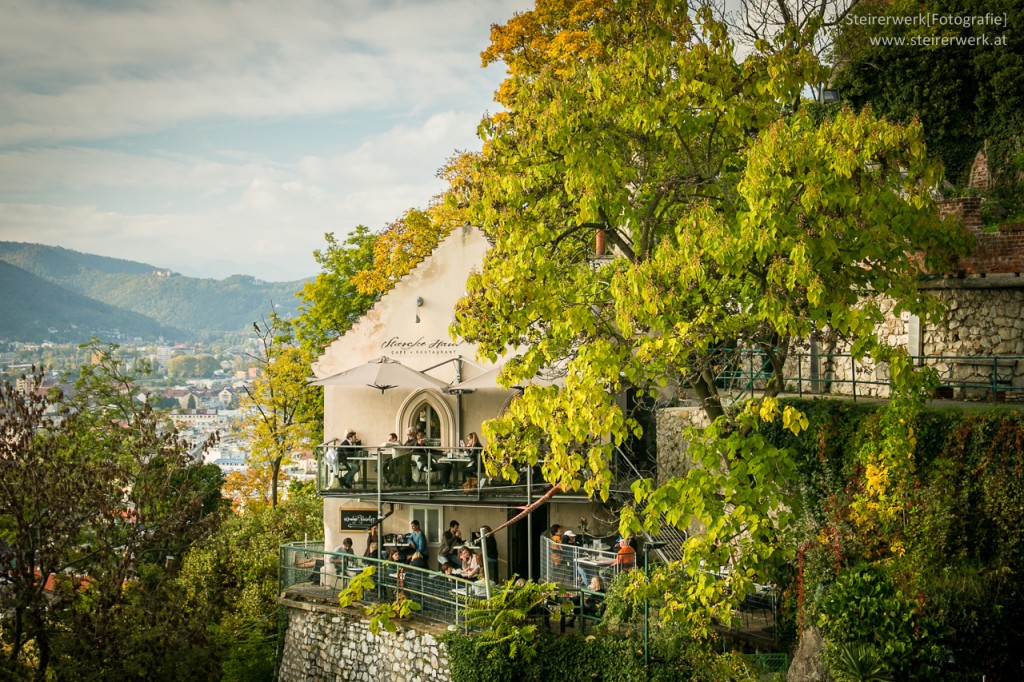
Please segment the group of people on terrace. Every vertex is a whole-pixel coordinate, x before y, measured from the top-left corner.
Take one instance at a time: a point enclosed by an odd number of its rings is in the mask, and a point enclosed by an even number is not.
[[[615,573],[631,570],[636,567],[637,546],[634,538],[618,536],[610,551],[606,544],[594,537],[589,546],[580,545],[577,534],[570,529],[565,529],[559,524],[553,524],[543,535],[550,541],[548,547],[551,575],[561,582],[570,582],[595,592],[603,592],[604,582],[602,574]]]
[[[481,547],[486,549],[487,574],[491,580],[496,580],[498,571],[498,547],[489,526],[483,526],[484,539],[481,544],[479,534],[473,533],[471,541],[464,541],[459,522],[452,519],[447,530],[443,533],[437,557],[436,570],[441,573],[448,573],[468,579],[478,579],[484,576],[482,559],[478,552]],[[423,568],[429,568],[429,549],[420,522],[414,519],[410,523],[410,532],[401,539],[384,543],[384,557],[391,562]],[[363,556],[373,558],[378,557],[378,537],[376,528],[371,528],[367,535],[367,541]]]
[[[389,458],[384,464],[382,474],[389,484],[400,487],[411,487],[415,482],[414,471],[428,474],[437,473],[440,485],[445,488],[451,485],[454,471],[460,473],[463,480],[478,477],[483,444],[476,432],[470,432],[456,450],[445,451],[432,446],[423,430],[411,427],[406,430],[404,441],[400,441],[397,434],[392,432],[378,448],[386,448]],[[352,488],[359,469],[358,459],[366,453],[358,448],[363,445],[355,429],[349,428],[343,440],[336,445],[325,449],[324,460],[328,467],[328,475],[338,476],[338,482],[345,488]]]

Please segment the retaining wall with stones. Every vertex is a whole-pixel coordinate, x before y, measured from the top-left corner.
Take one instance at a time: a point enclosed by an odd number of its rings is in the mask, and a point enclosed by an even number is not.
[[[281,598],[278,602],[287,611],[287,627],[281,665],[278,676],[279,682],[349,681],[358,682],[447,682],[450,678],[444,646],[436,637],[441,633],[434,627],[418,623],[399,623],[396,633],[382,631],[377,636],[370,632],[367,618],[357,611],[327,605],[301,602]]]

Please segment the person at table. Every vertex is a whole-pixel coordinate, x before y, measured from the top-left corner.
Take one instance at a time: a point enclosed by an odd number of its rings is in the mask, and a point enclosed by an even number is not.
[[[313,554],[304,560],[300,560],[297,555],[293,562],[294,566],[301,568],[306,568],[311,569],[309,573],[309,582],[316,586],[320,584],[321,571],[324,565],[324,557]]]
[[[457,520],[450,520],[449,527],[442,535],[441,543],[438,553],[439,563],[442,558],[448,563],[452,564],[453,568],[461,568],[461,562],[458,557],[458,548],[465,544],[461,534],[460,525]]]
[[[565,558],[561,548],[563,541],[563,537],[561,531],[557,530],[550,537],[551,542],[550,547],[550,560],[552,564],[556,568],[565,564]]]
[[[636,557],[636,550],[630,543],[628,538],[620,537],[616,546],[616,557],[614,561],[615,568],[620,571],[631,570],[635,567]]]
[[[425,536],[422,532],[420,522],[414,519],[410,524],[410,531],[408,546],[409,544],[408,554],[419,553],[422,557],[426,557],[428,553],[426,540]]]
[[[395,447],[400,445],[398,437],[396,433],[392,432],[388,434],[387,439],[382,443],[380,447]]]
[[[403,487],[409,487],[413,485],[412,472],[412,461],[410,452],[395,448],[392,457],[384,466],[385,475],[388,481],[392,485]],[[406,440],[402,444],[406,446],[415,446],[415,430],[411,428],[406,431]],[[398,445],[397,436],[395,445]]]
[[[450,483],[452,472],[452,463],[437,461],[443,455],[439,451],[428,449],[428,443],[425,435],[421,430],[417,435],[416,439],[417,451],[413,456],[420,462],[423,469],[426,470],[429,461],[431,471],[439,473],[441,479],[441,483],[444,487],[448,487]]]
[[[571,626],[575,623],[577,615],[581,614],[588,616],[599,616],[604,605],[604,587],[600,577],[596,575],[591,578],[587,588],[587,592],[582,595],[582,612],[579,605],[575,608],[572,616],[569,620],[567,624]]]
[[[480,459],[483,446],[476,432],[470,432],[462,445],[462,450],[461,455],[470,459],[464,466],[464,476],[471,476],[475,477],[484,475],[480,466]]]
[[[476,579],[482,576],[482,570],[480,562],[475,553],[465,546],[459,551],[459,558],[462,564],[462,568],[452,573],[467,579]]]
[[[331,560],[335,567],[336,573],[343,573],[349,564],[350,556],[354,554],[353,549],[353,542],[350,537],[346,537],[339,546],[335,547],[334,554],[342,554],[347,556],[333,556]]]
[[[353,484],[354,478],[358,470],[358,463],[349,460],[349,456],[356,456],[360,453],[352,446],[361,446],[362,444],[358,438],[355,430],[349,429],[346,434],[345,438],[341,441],[337,454],[339,468],[343,467],[347,469],[342,479],[342,484],[347,488],[351,488]]]

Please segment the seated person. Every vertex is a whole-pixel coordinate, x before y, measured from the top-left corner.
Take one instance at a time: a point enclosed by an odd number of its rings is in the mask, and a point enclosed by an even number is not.
[[[636,551],[627,538],[620,537],[616,545],[617,552],[615,561],[613,563],[618,570],[630,570],[635,567],[636,557]]]
[[[550,560],[552,564],[556,568],[566,563],[566,561],[560,548],[560,547],[563,542],[563,537],[560,530],[553,533],[550,537],[551,541],[550,548]]]
[[[408,562],[409,566],[420,568],[427,568],[427,564],[426,559],[424,555],[417,551],[410,555]]]
[[[310,556],[306,559],[300,560],[297,554],[294,561],[294,566],[301,568],[311,568],[309,582],[315,585],[319,585],[321,570],[324,565],[324,560],[323,556]]]
[[[471,460],[464,465],[464,476],[469,477],[475,477],[482,476],[484,472],[480,466],[480,460],[482,449],[482,445],[476,432],[470,432],[467,437],[463,445],[462,455],[467,457]]]
[[[451,463],[438,461],[444,454],[436,450],[428,449],[428,445],[426,436],[421,430],[417,435],[415,443],[417,447],[417,451],[412,456],[422,471],[427,471],[429,465],[429,470],[439,474],[441,484],[446,487],[450,485],[452,471],[452,467]]]
[[[390,485],[402,487],[411,487],[414,483],[412,475],[412,451],[401,448],[395,448],[392,457],[384,465],[384,476]],[[408,447],[416,446],[416,431],[410,427],[406,432],[406,440],[401,444]]]
[[[425,536],[422,532],[420,522],[415,519],[410,522],[410,528],[411,532],[408,536],[408,547],[406,554],[411,555],[418,552],[424,558],[428,555],[427,542]]]
[[[460,525],[457,520],[451,520],[449,524],[449,529],[442,534],[441,544],[438,551],[438,558],[439,562],[443,558],[455,568],[461,568],[461,562],[458,557],[458,552],[457,548],[463,545],[464,541],[461,535]]]
[[[577,616],[581,614],[594,617],[599,616],[604,604],[604,594],[596,594],[604,591],[603,584],[600,577],[594,575],[587,586],[587,592],[582,594],[582,612],[579,604],[577,604],[572,615],[566,623],[570,626],[574,624]]]
[[[336,573],[342,573],[350,564],[351,560],[349,556],[333,556],[331,560],[335,567]],[[339,546],[335,547],[334,552],[336,554],[353,555],[353,542],[350,537],[346,537]]]
[[[459,557],[462,564],[462,568],[452,573],[464,578],[474,580],[482,576],[482,568],[479,559],[468,547],[463,546],[459,553]]]
[[[354,478],[358,470],[358,464],[349,460],[349,456],[358,456],[361,452],[350,446],[361,446],[361,440],[357,439],[357,434],[355,430],[349,429],[346,433],[345,439],[342,440],[336,454],[339,468],[345,468],[346,470],[341,481],[346,488],[351,488],[353,484]]]
[[[597,615],[604,604],[604,598],[603,594],[594,594],[604,592],[604,587],[601,578],[595,574],[588,585],[587,590],[592,593],[584,595],[583,606],[583,610],[586,615]]]

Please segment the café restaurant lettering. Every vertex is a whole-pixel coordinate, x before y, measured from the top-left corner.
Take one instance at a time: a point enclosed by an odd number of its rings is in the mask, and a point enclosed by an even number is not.
[[[381,349],[393,355],[436,354],[442,354],[455,350],[460,344],[441,338],[428,338],[423,336],[413,339],[409,339],[398,336],[394,336],[381,343]]]

